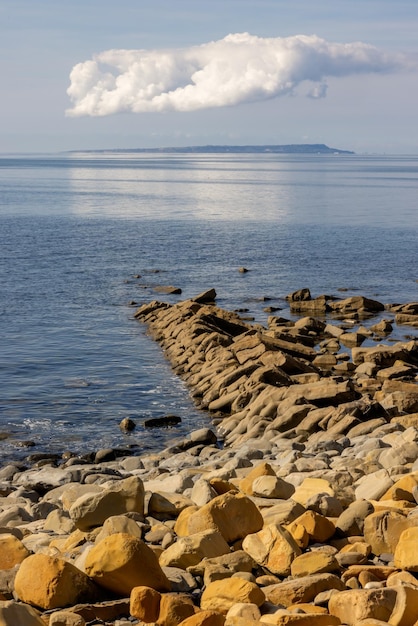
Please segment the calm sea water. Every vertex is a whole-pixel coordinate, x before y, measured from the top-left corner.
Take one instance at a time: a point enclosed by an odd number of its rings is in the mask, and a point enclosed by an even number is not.
[[[157,298],[174,302],[215,286],[220,307],[247,308],[257,321],[266,321],[263,298],[268,297],[288,315],[284,296],[297,288],[310,287],[313,296],[348,289],[344,296],[360,293],[387,303],[417,301],[418,157],[243,155],[191,155],[73,154],[69,155],[0,156],[0,335],[0,439],[1,463],[41,451],[86,453],[103,447],[136,445],[142,450],[160,449],[175,437],[210,423],[209,418],[194,407],[182,382],[173,375],[158,346],[146,336],[145,328],[133,319],[134,306]],[[143,428],[144,419],[174,413],[182,418],[182,426],[159,432]],[[184,290],[181,296],[159,296],[152,288],[171,284]],[[119,422],[127,415],[136,421],[137,429],[129,435],[120,433]],[[397,329],[399,340],[411,332],[405,328]],[[242,265],[251,270],[244,275],[237,271]],[[33,442],[34,448],[21,447],[21,442]]]

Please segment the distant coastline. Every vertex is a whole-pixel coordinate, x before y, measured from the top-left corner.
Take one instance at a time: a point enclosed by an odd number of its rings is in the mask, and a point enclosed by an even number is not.
[[[170,153],[176,154],[195,153],[203,153],[222,154],[226,153],[235,154],[264,154],[268,153],[277,154],[324,154],[351,155],[356,154],[352,151],[329,147],[324,144],[288,144],[284,145],[239,145],[235,146],[227,145],[211,145],[199,146],[177,147],[144,148],[114,149],[77,150],[70,151],[73,152],[93,153],[161,153],[165,154]]]

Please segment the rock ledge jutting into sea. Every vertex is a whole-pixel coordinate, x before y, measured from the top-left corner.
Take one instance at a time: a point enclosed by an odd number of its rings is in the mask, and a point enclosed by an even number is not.
[[[214,289],[176,305],[155,301],[141,306],[135,314],[161,346],[178,375],[186,382],[196,403],[213,416],[213,428],[199,429],[161,452],[94,463],[71,457],[58,466],[51,461],[27,467],[13,463],[0,469],[0,624],[11,626],[110,624],[154,624],[158,626],[341,626],[417,626],[418,615],[418,339],[391,342],[392,326],[402,323],[406,333],[418,327],[418,302],[388,307],[362,296],[340,299],[311,296],[307,289],[288,295],[291,312],[300,316],[296,321],[271,315],[265,327],[216,306]]]

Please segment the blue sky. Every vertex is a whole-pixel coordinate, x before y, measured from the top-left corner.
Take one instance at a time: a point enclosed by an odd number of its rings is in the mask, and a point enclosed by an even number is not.
[[[418,4],[417,0],[166,0],[2,0],[0,6],[0,67],[2,91],[0,101],[0,152],[45,152],[81,149],[122,148],[215,144],[322,143],[359,152],[418,154]],[[361,42],[378,50],[361,47],[353,42]]]

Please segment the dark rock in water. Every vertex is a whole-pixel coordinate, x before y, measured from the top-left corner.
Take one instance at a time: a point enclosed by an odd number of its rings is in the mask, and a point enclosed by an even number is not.
[[[94,461],[95,463],[99,463],[107,461],[112,461],[116,459],[116,455],[114,450],[110,448],[108,449],[102,449],[97,451],[95,455]]]
[[[13,442],[13,444],[17,447],[23,447],[21,448],[28,447],[35,447],[36,445],[36,443],[34,441],[30,440],[24,440],[20,441]]]
[[[135,301],[133,300],[128,303],[130,307],[131,306],[136,306],[139,304]]]
[[[215,290],[216,289],[212,288],[208,290],[201,293],[192,299],[192,301],[198,303],[202,304],[207,303],[211,303],[215,301],[217,295]]]
[[[27,460],[32,463],[36,463],[44,461],[49,462],[56,462],[60,460],[61,460],[61,455],[53,453],[44,453],[39,453],[31,454],[31,455],[27,457]]]
[[[165,427],[174,426],[182,422],[179,416],[172,415],[168,415],[158,418],[151,418],[144,421],[144,426],[148,428],[161,428]]]
[[[268,313],[272,313],[278,311],[283,309],[281,307],[273,306],[268,306],[263,309],[264,312]]]
[[[306,301],[311,300],[311,294],[309,288],[304,288],[299,290],[298,290],[289,294],[286,296],[286,300],[293,302],[298,301]]]
[[[181,294],[182,292],[181,288],[179,288],[172,286],[164,286],[160,285],[162,286],[156,286],[152,289],[157,292],[159,293],[170,294]]]
[[[247,273],[249,270],[248,269],[244,267],[240,267],[238,271],[241,273]]]
[[[129,432],[133,431],[136,427],[136,423],[131,419],[129,418],[125,418],[120,422],[119,426],[121,430],[125,432]]]

